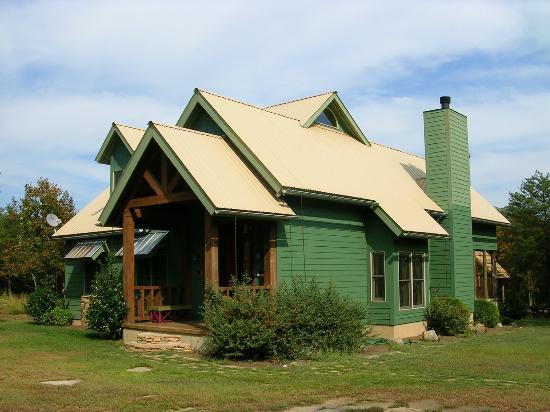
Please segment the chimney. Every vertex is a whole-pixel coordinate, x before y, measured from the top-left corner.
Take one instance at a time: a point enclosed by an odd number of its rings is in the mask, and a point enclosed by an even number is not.
[[[424,112],[424,128],[426,171],[426,191],[430,198],[445,211],[445,215],[439,222],[450,235],[449,239],[429,239],[431,290],[440,294],[460,298],[472,311],[474,298],[473,253],[470,184],[470,168],[468,143],[467,120],[465,116],[450,108],[451,98],[443,95],[440,99],[441,108]]]

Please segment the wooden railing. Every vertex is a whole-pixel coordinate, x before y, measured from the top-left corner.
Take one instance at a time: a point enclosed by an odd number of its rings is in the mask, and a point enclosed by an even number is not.
[[[135,306],[135,321],[141,321],[150,320],[149,309],[153,306],[181,304],[184,302],[184,288],[182,287],[149,285],[145,286],[134,286]]]
[[[218,288],[221,293],[226,296],[231,296],[232,292],[233,292],[240,287],[230,286],[228,287],[220,287]],[[270,288],[269,284],[264,286],[251,286],[247,287],[252,291],[256,291],[255,292],[263,290],[269,290]]]

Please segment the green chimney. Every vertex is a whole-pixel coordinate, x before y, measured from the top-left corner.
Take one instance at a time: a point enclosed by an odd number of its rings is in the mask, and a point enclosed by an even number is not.
[[[440,98],[441,108],[424,112],[424,127],[427,193],[446,213],[445,217],[441,218],[440,223],[450,235],[450,239],[434,239],[429,241],[431,292],[459,298],[473,311],[474,291],[473,254],[471,213],[470,174],[467,123],[467,117],[449,108],[450,97],[444,96]]]

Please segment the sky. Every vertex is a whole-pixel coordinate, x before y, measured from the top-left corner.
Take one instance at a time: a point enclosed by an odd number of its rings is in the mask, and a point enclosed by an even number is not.
[[[24,185],[44,176],[69,191],[79,209],[109,185],[108,167],[93,161],[113,121],[144,128],[150,120],[174,125],[196,87],[261,106],[336,90],[368,139],[420,155],[424,152],[422,111],[439,108],[439,96],[451,95],[451,107],[468,116],[472,185],[496,206],[506,206],[509,192],[517,190],[522,180],[538,170],[547,173],[550,168],[550,7],[549,1],[330,1],[223,1],[0,1],[0,206],[22,195]]]

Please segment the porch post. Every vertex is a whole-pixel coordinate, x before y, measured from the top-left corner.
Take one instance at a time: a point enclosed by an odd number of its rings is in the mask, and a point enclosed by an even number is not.
[[[134,272],[134,236],[135,226],[134,219],[129,208],[125,208],[123,214],[123,284],[124,294],[129,310],[127,317],[127,321],[131,323],[135,322],[135,316],[134,287],[135,283]]]
[[[487,262],[487,253],[484,249],[483,252],[483,261],[482,259],[483,265],[483,270],[484,290],[484,298],[487,299],[489,298],[488,291]]]
[[[204,230],[204,239],[205,243],[204,256],[205,261],[204,262],[205,266],[204,270],[205,278],[205,286],[211,284],[216,290],[219,286],[218,252],[218,229],[217,222],[213,220],[211,215],[205,209]]]
[[[276,288],[276,256],[277,234],[277,222],[271,222],[269,229],[269,236],[267,244],[266,252],[264,258],[264,286],[270,286],[272,290]]]

